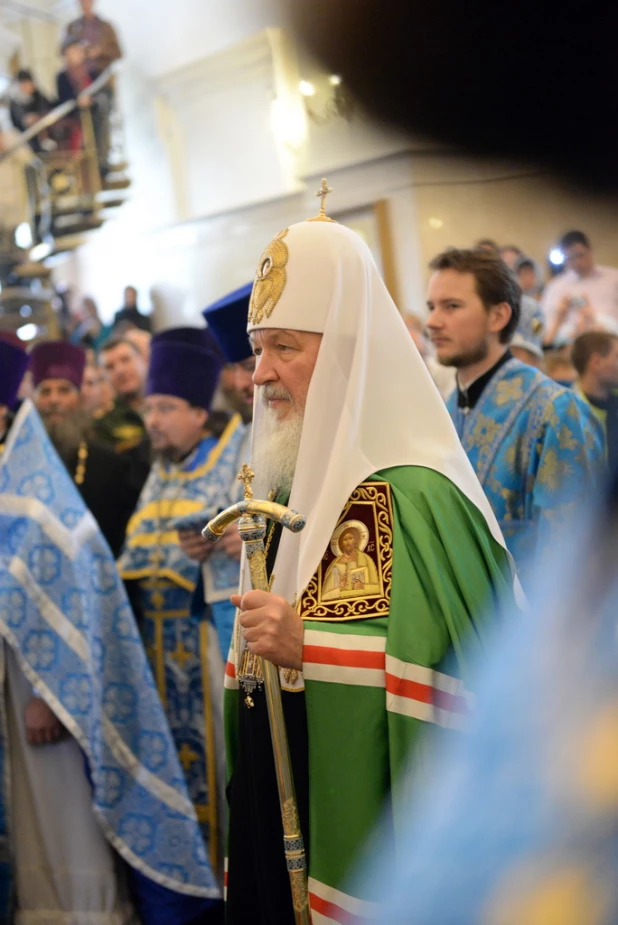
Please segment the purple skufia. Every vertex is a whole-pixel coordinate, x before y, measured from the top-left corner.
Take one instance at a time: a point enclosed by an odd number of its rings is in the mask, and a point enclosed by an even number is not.
[[[77,389],[81,388],[86,360],[86,353],[82,348],[64,341],[48,341],[37,344],[30,354],[33,383],[36,388],[44,379],[65,379],[72,383]]]
[[[184,399],[192,405],[209,410],[223,364],[221,357],[206,349],[179,340],[153,339],[145,395],[168,395]]]
[[[240,362],[252,356],[252,349],[247,335],[248,309],[253,284],[247,284],[214,303],[203,311],[203,316],[218,342],[227,362],[232,363]]]
[[[14,410],[17,400],[17,396],[21,382],[31,359],[25,351],[4,340],[0,340],[0,404]]]
[[[187,344],[207,350],[220,356],[223,362],[227,362],[223,354],[216,338],[208,328],[186,327],[179,327],[177,328],[171,328],[157,333],[152,340],[153,345],[160,342],[174,342]]]

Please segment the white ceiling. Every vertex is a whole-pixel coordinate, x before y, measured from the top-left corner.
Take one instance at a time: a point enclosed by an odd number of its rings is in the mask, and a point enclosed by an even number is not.
[[[96,8],[101,17],[110,20],[117,28],[128,63],[137,67],[149,77],[156,77],[221,50],[252,35],[268,26],[283,25],[283,17],[278,0],[98,0]],[[52,4],[55,12],[61,12],[64,19],[72,16],[72,9],[78,9],[78,3],[71,0],[61,0]]]

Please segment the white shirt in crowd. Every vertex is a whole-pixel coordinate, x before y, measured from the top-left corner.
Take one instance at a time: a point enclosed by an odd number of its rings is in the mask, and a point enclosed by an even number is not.
[[[542,305],[548,327],[556,310],[565,296],[575,299],[586,299],[596,314],[598,323],[609,330],[618,331],[618,269],[597,265],[591,275],[582,278],[574,270],[567,270],[550,282],[545,289]],[[568,335],[569,327],[574,327],[577,311],[576,307],[567,318],[559,333],[563,336]]]

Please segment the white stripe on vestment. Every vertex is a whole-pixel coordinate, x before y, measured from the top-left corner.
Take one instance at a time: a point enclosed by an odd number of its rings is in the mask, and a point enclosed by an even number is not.
[[[394,695],[387,692],[387,711],[438,725],[445,728],[460,729],[466,728],[468,719],[466,715],[443,709],[427,703],[407,697]]]
[[[37,499],[24,497],[16,495],[1,495],[0,500],[0,512],[17,517],[26,517],[35,521],[46,535],[63,553],[68,558],[75,559],[84,541],[98,529],[92,514],[87,509],[75,528],[70,530],[55,516],[47,506]]]
[[[8,571],[21,585],[34,602],[47,623],[66,643],[87,666],[90,673],[92,670],[92,657],[87,641],[80,631],[71,623],[35,582],[32,575],[23,561],[15,557],[10,562]],[[191,818],[195,817],[195,810],[191,801],[181,796],[176,789],[161,780],[144,766],[123,740],[111,720],[105,717],[103,723],[104,734],[108,745],[119,763],[130,773],[132,777],[169,807]],[[39,687],[39,680],[32,685]]]
[[[100,529],[97,522],[91,512],[88,509],[85,514],[76,526],[71,532],[78,549],[83,545],[90,541],[93,537],[99,533]]]
[[[0,633],[15,653],[21,670],[34,688],[39,692],[55,714],[77,742],[92,762],[88,740],[83,731],[75,722],[71,715],[56,698],[19,651],[17,640],[8,626],[0,620]],[[162,875],[150,867],[129,848],[126,842],[117,836],[98,807],[94,806],[94,810],[98,820],[107,838],[129,865],[141,872],[150,879],[184,895],[201,895],[211,898],[219,898],[206,888],[196,890],[173,878]]]
[[[377,669],[303,662],[303,673],[305,680],[385,688],[385,674],[384,670]]]
[[[319,881],[314,878],[309,877],[308,882],[308,890],[326,902],[332,903],[349,913],[356,915],[367,917],[375,916],[379,909],[379,904],[359,899],[348,894],[342,892]]]
[[[386,673],[401,679],[415,682],[458,697],[466,698],[467,694],[460,679],[423,666],[397,659],[387,654],[386,659]]]
[[[195,818],[195,810],[191,801],[182,797],[174,787],[165,783],[143,765],[122,738],[111,720],[105,716],[103,723],[103,729],[107,743],[118,762],[124,767],[138,783],[171,808],[180,812],[190,818]]]
[[[314,908],[311,911],[311,919],[312,925],[342,925],[339,921],[330,917],[325,916],[318,912]]]
[[[19,557],[14,557],[9,564],[8,571],[24,588],[28,596],[35,604],[46,621],[53,629],[79,657],[83,661],[87,663],[90,659],[90,652],[88,644],[82,634],[49,597],[43,592],[25,563]]]
[[[386,636],[379,636],[361,635],[345,633],[335,633],[306,629],[304,635],[304,646],[319,646],[327,648],[344,649],[381,652],[385,651],[386,643]]]
[[[467,723],[467,714],[471,696],[464,688],[462,680],[420,665],[403,661],[387,655],[386,659],[387,689],[387,707],[388,711],[438,725],[445,728],[464,729]],[[453,710],[403,692],[395,693],[389,691],[389,675],[395,679],[420,685],[436,693],[438,700],[441,693],[461,700],[465,709]]]

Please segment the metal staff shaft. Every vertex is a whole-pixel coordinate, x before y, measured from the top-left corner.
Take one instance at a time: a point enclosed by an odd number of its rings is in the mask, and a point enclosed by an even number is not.
[[[278,668],[268,660],[261,659],[265,692],[284,834],[284,849],[291,890],[296,925],[311,925],[308,895],[306,857],[298,813],[288,740],[284,717]],[[267,518],[276,521],[294,532],[302,530],[305,524],[305,517],[275,502],[251,500],[250,480],[245,474],[245,500],[229,508],[210,521],[202,532],[204,537],[215,543],[231,523],[238,520],[250,571],[252,589],[269,591],[264,544]]]

